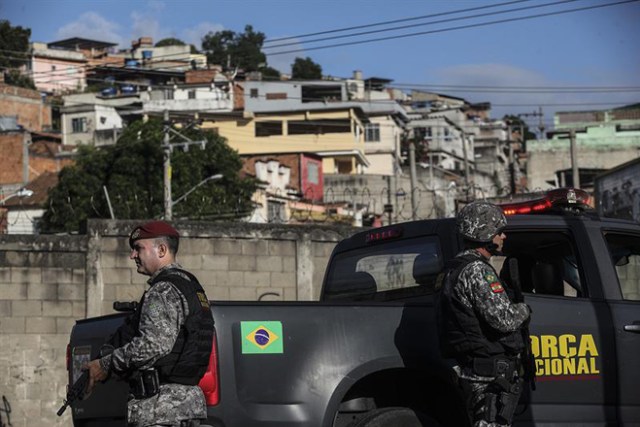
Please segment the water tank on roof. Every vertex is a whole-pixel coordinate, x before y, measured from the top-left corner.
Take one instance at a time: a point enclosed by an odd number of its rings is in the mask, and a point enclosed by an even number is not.
[[[147,59],[151,59],[153,54],[153,51],[151,50],[143,50],[142,53],[142,58],[146,60]]]
[[[134,68],[139,66],[139,61],[134,59],[127,59],[125,63],[125,67],[127,67]]]
[[[110,87],[103,89],[101,92],[102,96],[112,96],[116,95],[117,92],[115,87]]]

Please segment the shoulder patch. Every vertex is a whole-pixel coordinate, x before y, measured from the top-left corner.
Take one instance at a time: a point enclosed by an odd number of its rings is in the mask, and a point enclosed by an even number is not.
[[[501,282],[495,282],[490,284],[491,289],[493,293],[499,293],[504,292],[504,289],[500,283]]]
[[[492,273],[488,273],[484,275],[485,280],[489,283],[492,283],[497,281],[497,277]]]
[[[493,293],[499,293],[504,292],[504,289],[502,285],[494,273],[488,273],[484,275],[484,278],[486,282],[490,287]]]

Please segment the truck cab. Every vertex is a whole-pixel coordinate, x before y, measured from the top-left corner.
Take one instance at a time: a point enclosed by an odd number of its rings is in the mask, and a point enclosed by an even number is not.
[[[559,190],[524,202],[504,204],[502,208],[509,217],[503,254],[492,258],[492,264],[505,282],[510,282],[509,266],[516,262],[525,300],[532,310],[530,326],[532,352],[535,357],[536,376],[535,391],[529,390],[522,396],[517,425],[593,425],[637,425],[640,421],[640,394],[635,391],[640,378],[638,356],[640,349],[640,228],[637,223],[599,217],[585,207],[588,196],[578,190]],[[337,245],[328,268],[324,294],[324,299],[369,301],[373,304],[403,301],[411,294],[413,301],[429,301],[443,263],[461,249],[461,243],[456,235],[453,219],[401,224],[361,233]]]

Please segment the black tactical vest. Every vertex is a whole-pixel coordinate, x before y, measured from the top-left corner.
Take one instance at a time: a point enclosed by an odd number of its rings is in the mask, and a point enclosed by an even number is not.
[[[176,383],[188,385],[196,385],[205,373],[208,365],[213,342],[214,324],[208,300],[202,287],[194,276],[185,270],[168,269],[162,272],[151,282],[151,286],[162,281],[168,281],[184,296],[187,302],[189,313],[180,329],[177,339],[171,352],[157,361],[153,366],[158,370],[161,383]],[[126,319],[125,323],[109,340],[114,347],[120,347],[131,341],[135,336],[139,336],[140,310],[144,302],[145,296],[143,295],[134,313]],[[189,279],[184,278],[180,273],[187,275]]]
[[[437,316],[441,348],[445,356],[454,358],[464,364],[475,358],[489,358],[500,355],[514,356],[523,350],[524,346],[520,332],[504,333],[497,331],[481,319],[456,296],[453,289],[464,267],[479,258],[469,255],[456,257],[448,262],[445,269],[446,273],[438,297]]]

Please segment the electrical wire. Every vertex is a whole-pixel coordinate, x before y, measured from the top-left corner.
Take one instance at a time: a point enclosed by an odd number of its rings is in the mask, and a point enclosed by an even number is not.
[[[332,36],[309,40],[302,42],[304,44],[353,37],[407,29],[445,23],[472,19],[477,18],[517,12],[551,6],[556,6],[562,4],[569,3],[582,0],[561,0],[548,3],[493,12],[479,14],[461,17],[445,19],[424,23],[408,25],[377,30],[373,30],[344,35]],[[272,49],[301,44],[299,41],[292,42],[263,47],[266,49]]]
[[[342,28],[298,35],[271,39],[267,39],[263,44],[268,44],[286,40],[302,38],[347,31],[385,25],[418,20],[467,12],[504,6],[512,4],[528,2],[533,0],[515,0],[517,1],[512,1],[501,3],[457,10],[439,13],[399,19],[368,24],[361,25]]]
[[[281,51],[269,53],[270,56],[280,55],[340,47],[350,46],[399,39],[446,32],[482,27],[493,25],[516,22],[564,14],[615,6],[623,4],[636,2],[640,0],[624,0],[617,2],[597,5],[552,12],[543,13],[520,17],[516,17],[505,19],[445,28],[427,31],[384,37],[341,43]]]

